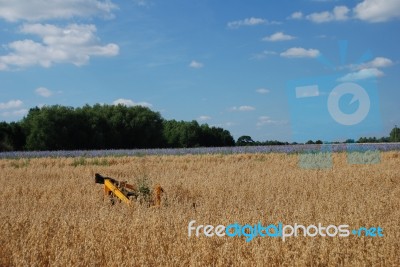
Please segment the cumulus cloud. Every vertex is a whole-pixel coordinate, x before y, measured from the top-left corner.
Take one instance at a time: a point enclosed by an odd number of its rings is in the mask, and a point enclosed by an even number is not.
[[[356,5],[356,6],[353,10],[355,17],[361,20],[372,22],[382,22],[392,20],[390,19],[400,18],[400,1],[396,0],[365,0],[360,3]]]
[[[290,17],[288,18],[293,19],[302,19],[303,17],[303,13],[298,11],[299,12],[296,12],[292,13]]]
[[[133,1],[137,6],[146,7],[150,6],[151,4],[152,3],[148,0],[133,0]]]
[[[372,60],[366,63],[361,64],[356,66],[355,68],[359,69],[372,68],[381,68],[388,67],[392,65],[393,65],[393,61],[390,59],[383,57],[377,57]]]
[[[321,23],[333,21],[344,21],[348,19],[349,19],[348,13],[349,15],[350,10],[348,7],[344,6],[337,6],[335,7],[334,7],[333,11],[326,11],[317,13],[313,13],[309,15],[306,16],[307,19],[313,22],[317,23]]]
[[[27,109],[18,109],[20,110],[16,110],[3,112],[0,114],[4,117],[16,117],[16,116],[20,117],[25,115],[29,112],[28,111]]]
[[[264,88],[260,88],[256,90],[257,93],[262,94],[267,94],[271,91],[268,89]]]
[[[38,21],[54,19],[67,19],[75,17],[82,17],[84,18],[94,16],[113,17],[112,12],[118,8],[116,5],[109,0],[76,0],[72,1],[58,0],[40,0],[18,1],[0,0],[0,17],[10,22],[15,22],[20,20],[29,21]]]
[[[337,6],[331,11],[316,12],[305,16],[300,12],[294,12],[288,19],[300,19],[305,18],[315,23],[321,23],[335,21],[344,21],[350,19],[357,19],[373,23],[382,22],[400,18],[400,0],[364,0],[359,3],[351,10],[346,6]],[[352,14],[349,12],[352,11]]]
[[[14,66],[19,68],[37,65],[44,67],[49,67],[56,63],[71,63],[77,66],[85,65],[92,56],[99,56],[108,57],[117,55],[119,51],[118,45],[112,43],[105,45],[100,45],[100,40],[95,34],[97,29],[95,25],[79,24],[71,24],[65,27],[60,27],[48,24],[24,24],[21,28],[21,32],[26,34],[35,35],[41,38],[42,42],[38,42],[28,39],[8,43],[7,48],[12,51],[6,55],[0,56],[0,69],[4,70]]]
[[[299,47],[292,47],[294,48],[289,48],[289,49],[285,51],[280,54],[282,57],[293,58],[315,58],[319,56],[320,54],[319,50],[315,49],[306,49]]]
[[[256,124],[257,127],[261,127],[261,126],[274,124],[275,125],[285,124],[287,122],[285,121],[281,121],[273,120],[268,116],[260,116]]]
[[[258,119],[258,121],[256,125],[258,126],[262,126],[268,124],[270,124],[274,122],[269,116],[260,116]]]
[[[135,102],[130,99],[127,99],[121,98],[114,101],[113,100],[113,105],[120,105],[118,104],[124,105],[128,107],[137,106],[150,107],[154,106],[153,105],[147,102]]]
[[[44,87],[40,87],[36,89],[35,92],[37,94],[43,97],[46,97],[47,98],[53,95],[53,92],[48,89]]]
[[[235,106],[230,109],[232,111],[251,111],[255,110],[255,107],[246,105],[242,105],[244,106],[238,106],[240,107]]]
[[[233,21],[227,23],[228,28],[234,29],[239,28],[243,26],[252,26],[261,25],[276,24],[280,24],[279,22],[275,21],[269,21],[265,19],[259,18],[252,17],[241,20]]]
[[[20,100],[11,100],[9,101],[4,103],[0,103],[0,110],[8,109],[12,109],[21,107],[23,104],[24,103]]]
[[[277,53],[278,52],[267,50],[265,50],[260,53],[254,54],[250,57],[250,59],[254,59],[259,60],[263,59],[271,55],[276,55]]]
[[[383,72],[376,68],[365,68],[367,69],[362,69],[358,71],[349,73],[342,77],[337,80],[341,82],[345,82],[361,80],[372,78],[382,77],[384,74]]]
[[[378,78],[384,76],[384,72],[379,69],[384,68],[392,66],[394,64],[392,60],[388,58],[382,57],[377,57],[372,60],[368,62],[360,64],[355,64],[344,67],[353,71],[338,79],[338,81],[344,82],[349,81],[354,81],[372,78]]]
[[[264,37],[262,40],[265,41],[273,42],[280,41],[285,41],[295,39],[296,37],[289,35],[285,34],[282,32],[277,32],[269,36]]]
[[[189,65],[189,67],[197,69],[204,67],[204,64],[200,62],[193,60],[192,60]]]
[[[207,121],[211,119],[211,117],[206,115],[201,115],[203,116],[199,116],[198,119],[200,121]]]

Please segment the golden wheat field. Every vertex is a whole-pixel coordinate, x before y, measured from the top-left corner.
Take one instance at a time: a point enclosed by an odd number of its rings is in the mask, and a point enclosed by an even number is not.
[[[368,165],[347,165],[345,152],[334,154],[334,168],[327,170],[307,170],[298,168],[296,155],[282,154],[203,155],[171,156],[113,157],[97,159],[52,158],[38,159],[16,159],[0,160],[0,266],[400,266],[400,152],[386,152],[381,154],[381,163]],[[255,224],[260,221],[267,223],[304,224],[347,224],[353,227],[382,227],[384,237],[349,236],[345,237],[290,237],[283,242],[281,238],[258,237],[249,242],[243,237],[188,237],[188,223],[195,219],[197,224],[225,225],[236,222],[244,224]],[[107,199],[103,200],[103,186],[94,182],[94,173],[98,173],[133,183],[139,178],[146,178],[151,185],[158,183],[164,188],[163,205],[157,209],[136,202],[133,208],[121,203],[111,205]]]

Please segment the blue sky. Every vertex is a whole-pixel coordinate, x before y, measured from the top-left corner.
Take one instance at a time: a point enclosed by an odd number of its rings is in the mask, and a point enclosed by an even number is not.
[[[315,116],[309,129],[305,129],[311,138],[328,138],[320,128],[330,129],[329,138],[336,139],[373,135],[387,136],[395,124],[400,125],[399,102],[400,97],[399,82],[400,0],[386,0],[333,1],[325,0],[274,1],[152,0],[78,0],[72,1],[50,0],[12,1],[0,0],[0,121],[13,121],[21,119],[31,107],[57,104],[75,107],[95,103],[135,105],[149,106],[167,119],[194,120],[227,129],[237,138],[242,135],[250,135],[256,140],[306,141],[298,132],[299,118],[303,115],[302,102],[293,102],[290,85],[306,80],[319,85],[322,91],[313,101],[320,101],[315,110],[305,112],[304,116]],[[367,87],[371,84],[376,92],[370,97],[373,114],[372,124],[382,126],[371,131],[367,128],[335,127],[335,122],[326,111],[327,98],[332,88],[324,88],[323,77],[337,77],[336,83],[346,82],[357,83]],[[349,104],[350,99],[339,103],[344,111]],[[361,105],[358,101],[348,112],[352,113]]]

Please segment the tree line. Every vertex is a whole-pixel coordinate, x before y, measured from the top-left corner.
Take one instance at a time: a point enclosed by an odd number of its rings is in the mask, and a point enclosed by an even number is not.
[[[348,139],[343,142],[329,142],[330,144],[353,143],[381,143],[400,142],[400,129],[396,125],[391,131],[389,136],[387,137],[375,138],[377,137],[361,137],[357,140],[352,139]],[[287,142],[283,142],[275,140],[269,140],[262,142],[258,141],[254,141],[251,137],[252,136],[244,135],[240,137],[236,142],[236,146],[254,146],[277,145],[292,145],[303,144],[303,143],[292,142],[292,143]],[[324,142],[320,140],[312,141],[314,140],[308,140],[305,144],[324,144]]]
[[[190,122],[171,120],[166,120],[157,112],[153,111],[146,107],[139,106],[129,107],[122,105],[103,105],[97,104],[93,106],[88,105],[76,108],[57,105],[32,108],[21,121],[8,123],[0,121],[0,151],[65,150],[123,149],[144,148],[177,148],[200,147],[237,146],[283,145],[298,144],[272,140],[263,142],[255,141],[248,135],[243,135],[235,142],[229,131],[218,127],[211,127],[206,124],[201,125],[195,120]],[[374,137],[362,137],[357,140],[349,139],[343,143],[367,143],[400,142],[400,129],[396,126],[390,133],[389,137],[378,138]],[[314,141],[310,140],[305,144],[323,144],[321,140]]]
[[[211,127],[206,124],[199,125],[197,121],[189,122],[163,119],[159,113],[153,111],[146,107],[139,106],[129,107],[122,105],[103,105],[97,104],[93,106],[87,106],[76,108],[57,105],[32,108],[21,121],[9,123],[0,122],[0,151],[43,150],[78,150],[111,149],[156,148],[208,147],[219,146],[234,146],[235,142],[229,131],[216,127]]]

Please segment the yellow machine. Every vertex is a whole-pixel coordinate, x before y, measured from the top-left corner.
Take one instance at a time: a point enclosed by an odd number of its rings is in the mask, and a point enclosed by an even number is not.
[[[121,201],[129,205],[133,205],[132,198],[138,198],[140,193],[138,189],[135,185],[129,184],[125,181],[119,181],[115,179],[109,177],[105,177],[97,173],[95,175],[95,182],[99,184],[104,184],[104,196],[111,198],[113,204],[114,197],[117,197]],[[164,192],[163,188],[160,185],[156,185],[153,190],[153,196],[149,203],[153,206],[161,206],[161,201],[162,195]]]

